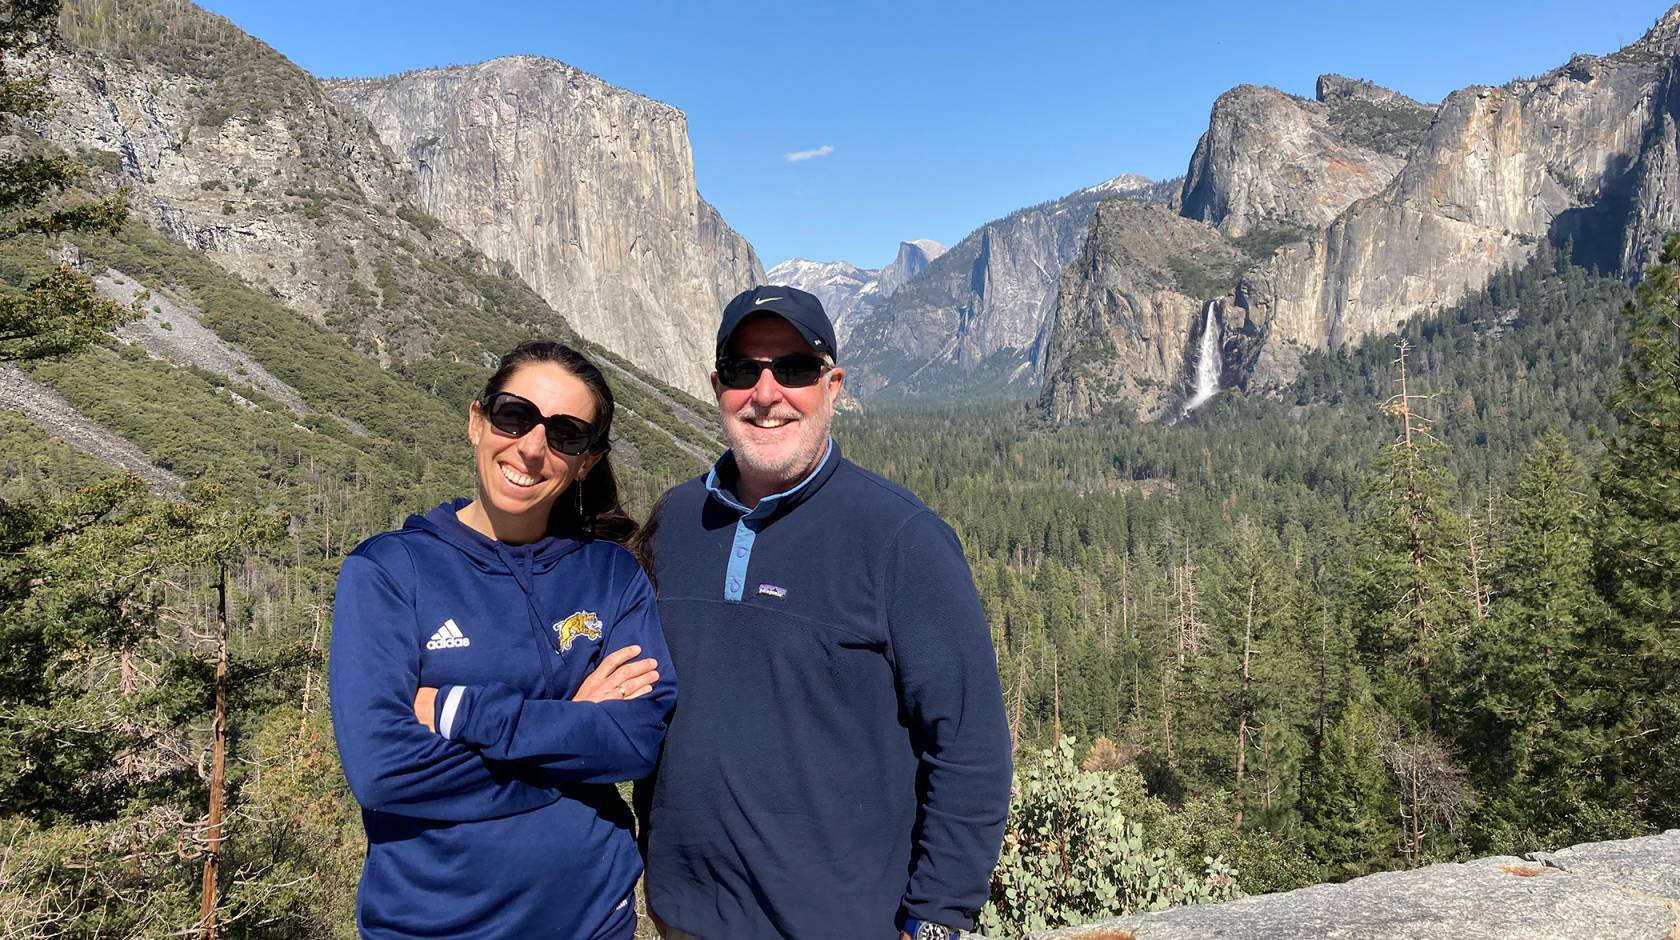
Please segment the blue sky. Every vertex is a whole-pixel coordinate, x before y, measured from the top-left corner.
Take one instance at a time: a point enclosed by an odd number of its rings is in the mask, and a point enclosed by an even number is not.
[[[441,0],[200,0],[318,76],[370,76],[520,53],[550,56],[687,112],[700,190],[756,248],[767,267],[794,255],[877,267],[892,259],[900,239],[931,238],[949,245],[990,219],[1128,171],[1163,179],[1182,174],[1215,97],[1235,84],[1264,84],[1309,97],[1322,71],[1363,77],[1431,102],[1468,84],[1497,84],[1547,71],[1577,52],[1605,54],[1637,39],[1667,7],[1629,0],[1423,0],[1375,5],[1191,0],[1143,5],[1110,2],[813,4],[752,2],[445,2]]]

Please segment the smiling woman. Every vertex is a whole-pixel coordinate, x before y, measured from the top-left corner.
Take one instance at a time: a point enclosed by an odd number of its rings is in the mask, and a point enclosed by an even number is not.
[[[603,376],[584,356],[561,344],[534,341],[509,352],[470,409],[467,430],[476,461],[477,498],[448,502],[360,545],[343,563],[335,606],[331,667],[332,716],[347,779],[361,807],[369,844],[357,905],[360,935],[373,938],[562,936],[588,940],[628,940],[636,928],[632,890],[641,870],[626,808],[613,785],[649,773],[674,702],[675,687],[649,581],[622,542],[637,530],[621,509],[608,455],[614,402]]]
[[[519,543],[533,542],[545,533],[604,534],[611,541],[624,542],[637,528],[619,504],[618,487],[607,455],[614,407],[612,393],[599,370],[582,355],[560,343],[524,343],[507,356],[470,409],[469,438],[474,447],[480,497],[461,510],[461,521],[488,537]]]

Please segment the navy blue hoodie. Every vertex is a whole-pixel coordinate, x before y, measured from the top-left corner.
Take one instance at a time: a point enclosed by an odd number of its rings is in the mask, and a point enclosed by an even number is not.
[[[358,927],[367,938],[630,938],[634,928],[633,886],[641,871],[628,812],[613,783],[646,776],[656,758],[677,690],[649,582],[631,555],[617,544],[549,537],[531,545],[511,546],[484,537],[455,518],[463,500],[408,519],[403,529],[368,539],[345,559],[338,582],[330,665],[331,707],[344,773],[362,809],[369,846],[358,897]],[[660,662],[661,679],[650,694],[629,702],[577,703],[568,699],[606,653],[633,644]],[[420,686],[437,687],[437,734],[415,719],[412,702]]]

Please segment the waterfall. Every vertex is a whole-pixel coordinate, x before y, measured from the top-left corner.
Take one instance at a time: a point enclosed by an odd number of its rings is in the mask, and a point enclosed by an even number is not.
[[[1210,301],[1205,308],[1204,328],[1200,340],[1196,365],[1194,394],[1186,404],[1184,410],[1186,414],[1203,404],[1219,390],[1218,382],[1221,369],[1220,352],[1220,327],[1214,315],[1214,302]]]

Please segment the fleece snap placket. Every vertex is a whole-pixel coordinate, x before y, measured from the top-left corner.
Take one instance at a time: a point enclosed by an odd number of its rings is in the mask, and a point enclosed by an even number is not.
[[[825,446],[823,458],[807,476],[790,489],[761,499],[756,506],[750,509],[740,502],[719,480],[719,467],[724,465],[722,461],[712,467],[706,478],[706,488],[717,501],[743,514],[736,524],[726,568],[723,589],[723,600],[733,603],[741,603],[747,579],[747,573],[758,531],[787,499],[799,493],[821,474],[834,450],[831,438]]]

